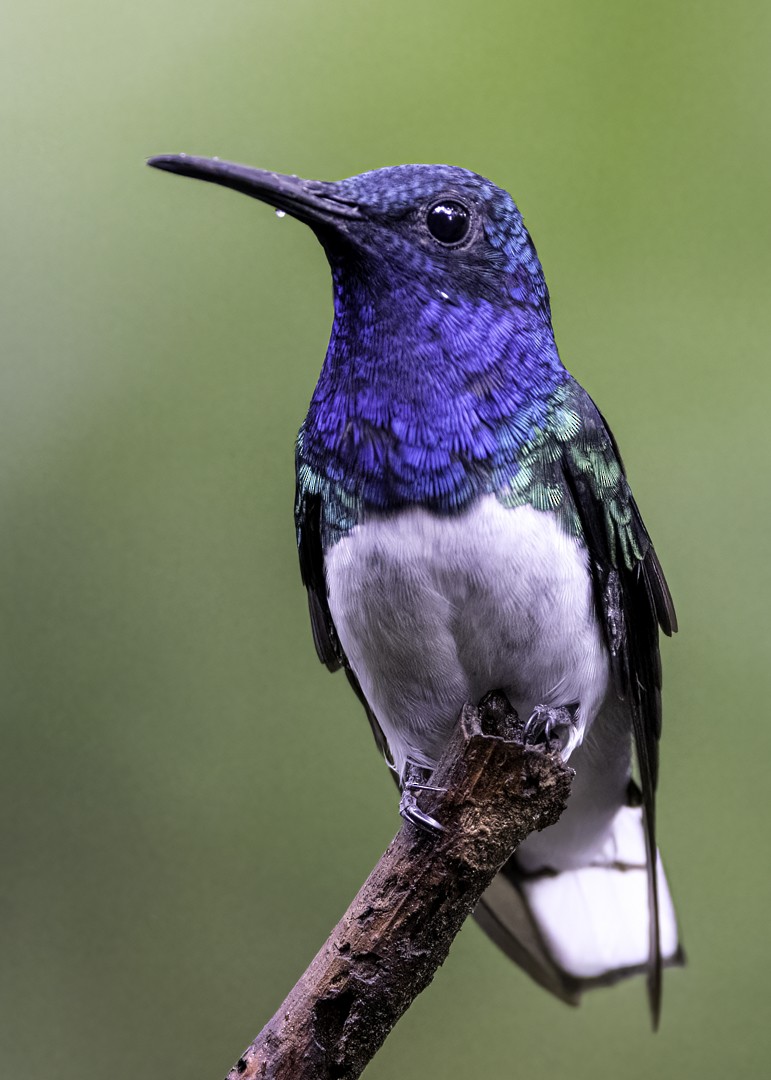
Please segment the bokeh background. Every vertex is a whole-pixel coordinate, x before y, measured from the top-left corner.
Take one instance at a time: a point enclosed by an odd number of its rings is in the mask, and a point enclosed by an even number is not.
[[[293,442],[323,356],[332,311],[326,262],[309,231],[240,195],[145,169],[146,155],[187,150],[326,179],[405,161],[446,161],[480,170],[515,193],[545,264],[562,356],[610,418],[677,600],[683,633],[664,647],[666,686],[660,830],[691,965],[667,978],[662,1032],[651,1036],[641,982],[593,994],[571,1011],[532,985],[469,923],[434,982],[398,1026],[366,1074],[374,1080],[413,1077],[719,1078],[764,1076],[771,1050],[768,832],[769,686],[769,247],[771,8],[765,0],[681,2],[363,1],[134,0],[133,4],[34,0],[4,6],[0,29],[1,595],[2,747],[0,757],[0,1076],[207,1078],[223,1075],[309,961],[398,826],[395,793],[353,695],[316,662],[296,562],[292,524]]]

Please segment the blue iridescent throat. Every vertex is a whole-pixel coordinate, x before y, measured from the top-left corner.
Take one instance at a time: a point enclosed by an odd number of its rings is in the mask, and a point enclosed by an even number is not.
[[[546,423],[552,393],[570,378],[559,360],[546,306],[519,301],[503,308],[485,298],[456,297],[413,279],[375,298],[361,283],[335,275],[335,319],[326,359],[298,440],[298,479],[303,490],[324,496],[326,527],[346,533],[364,511],[389,511],[417,504],[441,513],[455,513],[484,491],[500,491],[516,473],[518,453]]]

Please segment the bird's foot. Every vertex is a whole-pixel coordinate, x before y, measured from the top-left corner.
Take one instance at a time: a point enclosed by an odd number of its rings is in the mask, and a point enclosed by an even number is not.
[[[422,791],[431,791],[442,792],[446,789],[430,785],[427,781],[430,777],[430,771],[413,765],[407,765],[401,783],[401,796],[399,808],[400,815],[421,830],[433,834],[442,832],[444,827],[434,818],[420,809],[416,800],[416,793]]]
[[[549,748],[556,747],[563,754],[575,737],[576,717],[579,707],[577,703],[555,708],[538,704],[525,725],[525,744],[543,744]]]

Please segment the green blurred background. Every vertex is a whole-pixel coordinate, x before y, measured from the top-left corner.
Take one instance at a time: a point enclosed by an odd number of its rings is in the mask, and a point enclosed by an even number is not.
[[[306,2],[33,0],[4,7],[0,29],[2,439],[2,751],[0,763],[0,1076],[217,1078],[267,1019],[317,949],[397,827],[395,791],[343,677],[330,678],[314,657],[292,535],[293,443],[322,359],[332,311],[326,261],[308,230],[239,195],[146,170],[146,155],[187,150],[326,179],[406,161],[451,161],[487,174],[514,193],[537,242],[551,289],[562,358],[597,399],[614,428],[678,603],[682,635],[664,645],[666,684],[660,831],[691,964],[667,978],[662,1032],[650,1035],[641,982],[595,993],[571,1011],[535,988],[469,923],[437,978],[398,1026],[366,1074],[376,1080],[415,1077],[752,1077],[764,1075],[771,1049],[767,775],[771,751],[768,607],[769,340],[771,7],[765,2],[660,2]]]

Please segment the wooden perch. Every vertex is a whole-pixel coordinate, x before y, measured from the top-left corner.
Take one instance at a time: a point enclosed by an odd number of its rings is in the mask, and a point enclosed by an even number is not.
[[[425,833],[406,821],[307,970],[271,1019],[228,1074],[228,1080],[350,1080],[359,1077],[401,1015],[426,986],[445,959],[453,939],[500,868],[529,833],[555,823],[565,806],[573,773],[562,761],[558,752],[523,743],[522,725],[502,694],[490,694],[478,707],[464,706],[453,736],[430,782],[445,791],[421,793],[420,806],[445,826],[441,833]]]

